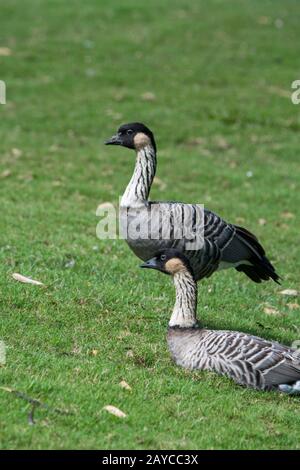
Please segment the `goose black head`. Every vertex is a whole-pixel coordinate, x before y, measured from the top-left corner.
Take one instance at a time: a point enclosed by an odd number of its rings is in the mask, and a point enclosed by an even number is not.
[[[136,123],[131,123],[122,125],[118,130],[116,135],[113,135],[110,139],[105,142],[106,145],[120,145],[137,151],[146,146],[151,145],[156,152],[156,146],[153,134],[144,124],[135,122]]]
[[[160,271],[166,274],[174,275],[179,272],[185,272],[187,271],[193,275],[193,272],[188,260],[183,254],[178,251],[174,249],[167,249],[169,250],[164,250],[158,253],[152,258],[141,265],[142,268],[146,268],[155,269]]]

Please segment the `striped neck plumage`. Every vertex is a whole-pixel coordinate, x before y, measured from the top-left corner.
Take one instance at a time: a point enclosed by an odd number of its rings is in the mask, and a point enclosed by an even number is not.
[[[184,270],[177,273],[173,276],[176,294],[176,300],[172,315],[169,323],[169,327],[175,327],[188,328],[192,327],[197,326],[196,309],[197,311],[197,285],[192,275],[188,270]]]
[[[126,207],[131,207],[138,206],[145,203],[148,199],[149,194],[156,170],[156,152],[152,145],[147,145],[147,146],[140,148],[137,152],[135,168],[133,175],[121,199],[121,206]]]

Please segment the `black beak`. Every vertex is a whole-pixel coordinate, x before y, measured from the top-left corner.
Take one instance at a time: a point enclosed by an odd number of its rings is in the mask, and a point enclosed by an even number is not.
[[[155,258],[153,258],[145,262],[139,267],[143,268],[160,269],[161,267],[157,259]]]
[[[105,145],[122,145],[123,143],[120,135],[119,133],[113,136],[109,139],[106,142],[105,140]]]

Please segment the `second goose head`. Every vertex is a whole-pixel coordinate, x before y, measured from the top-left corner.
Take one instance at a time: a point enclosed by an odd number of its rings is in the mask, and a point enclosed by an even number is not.
[[[169,328],[193,328],[198,325],[196,316],[197,298],[197,285],[192,270],[186,257],[176,250],[172,249],[168,249],[159,253],[154,257],[143,264],[142,267],[155,269],[172,276],[176,292],[176,299],[172,314],[169,323]]]
[[[153,134],[150,129],[141,123],[136,122],[134,123],[130,123],[120,126],[116,134],[109,139],[104,143],[107,145],[120,145],[138,151],[144,148],[149,146],[153,147],[153,148],[156,153],[156,145]]]

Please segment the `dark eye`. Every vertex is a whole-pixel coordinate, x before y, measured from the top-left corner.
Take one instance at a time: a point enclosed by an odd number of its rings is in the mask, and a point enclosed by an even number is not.
[[[131,135],[133,132],[133,130],[132,129],[128,129],[127,131],[127,135]]]
[[[162,255],[161,255],[160,259],[163,261],[167,260],[166,259],[166,255],[164,254]]]

